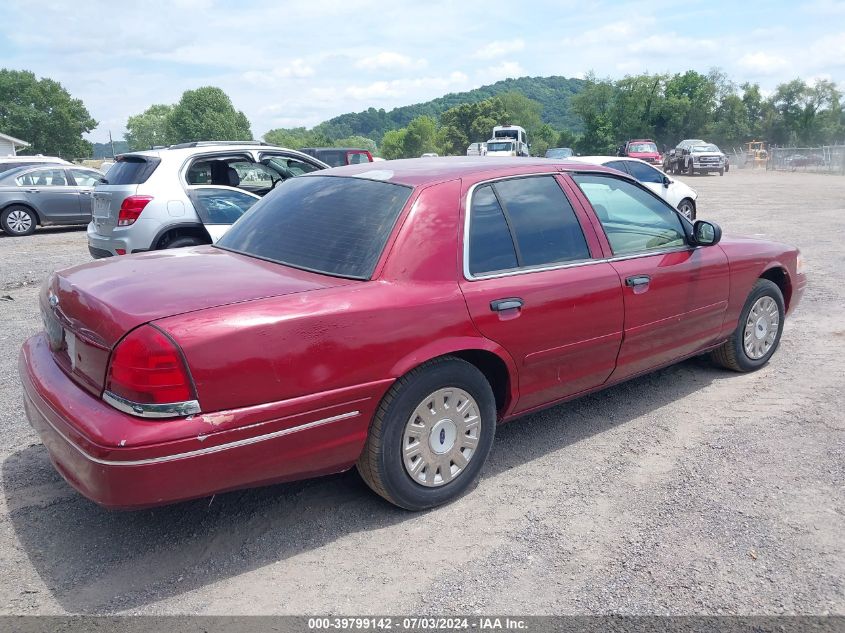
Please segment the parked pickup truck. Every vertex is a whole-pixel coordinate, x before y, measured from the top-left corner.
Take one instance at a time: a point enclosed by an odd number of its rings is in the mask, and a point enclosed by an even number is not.
[[[725,154],[715,145],[699,139],[687,139],[680,142],[675,149],[669,151],[664,158],[663,169],[669,173],[685,173],[691,175],[702,173],[718,172],[722,177],[727,169],[727,162]]]

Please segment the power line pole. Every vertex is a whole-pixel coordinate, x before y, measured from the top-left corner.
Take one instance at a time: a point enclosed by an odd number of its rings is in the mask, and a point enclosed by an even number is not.
[[[115,157],[114,145],[111,132],[109,129],[109,136],[112,154],[112,159],[116,158]]]

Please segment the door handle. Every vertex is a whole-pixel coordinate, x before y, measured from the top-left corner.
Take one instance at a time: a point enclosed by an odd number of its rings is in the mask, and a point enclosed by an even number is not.
[[[41,191],[38,189],[27,189],[26,192],[29,193],[38,193]]]
[[[650,275],[636,275],[626,278],[625,284],[630,287],[635,288],[648,285],[650,282]]]
[[[490,301],[490,309],[493,311],[499,312],[512,309],[520,309],[523,305],[523,299],[517,297],[507,298]]]

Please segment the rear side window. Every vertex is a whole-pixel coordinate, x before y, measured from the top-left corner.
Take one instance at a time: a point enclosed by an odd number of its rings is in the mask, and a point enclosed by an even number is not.
[[[316,155],[320,160],[333,167],[343,166],[347,164],[346,159],[346,152],[339,150],[317,150]]]
[[[152,157],[130,156],[119,157],[113,166],[111,166],[107,173],[108,185],[122,185],[141,184],[145,182],[155,170],[160,162],[160,159]]]
[[[477,189],[472,198],[469,246],[469,270],[474,275],[517,268],[518,263],[511,235],[501,207],[498,202],[491,186],[487,185]]]
[[[196,187],[189,191],[189,196],[194,204],[195,210],[204,224],[213,224],[232,225],[259,200],[255,197],[243,192],[232,189],[209,187]]]
[[[280,184],[231,228],[218,243],[218,247],[314,272],[356,279],[369,279],[382,252],[388,237],[403,207],[411,194],[411,188],[390,183],[350,177],[309,176],[287,180]]]
[[[572,207],[553,176],[542,176],[504,180],[479,188],[473,196],[470,221],[469,258],[469,272],[474,275],[516,268],[540,266],[589,259],[590,253],[582,230]]]

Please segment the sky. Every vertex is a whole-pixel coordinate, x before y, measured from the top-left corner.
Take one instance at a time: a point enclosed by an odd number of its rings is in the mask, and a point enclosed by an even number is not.
[[[274,127],[311,126],[339,114],[373,107],[388,109],[474,88],[510,77],[559,75],[579,78],[592,71],[602,78],[649,72],[705,71],[718,66],[738,83],[757,81],[765,92],[796,76],[806,80],[830,79],[845,87],[845,0],[773,1],[740,0],[682,1],[499,0],[427,1],[329,0],[180,0],[132,2],[1,0],[0,5],[0,68],[27,70],[58,81],[75,97],[80,98],[100,125],[87,137],[93,141],[122,138],[127,118],[156,103],[176,103],[183,91],[206,85],[220,86],[249,118],[256,139]]]

